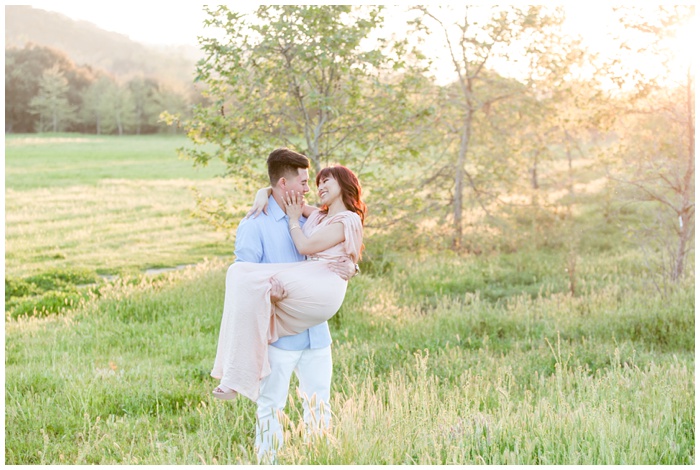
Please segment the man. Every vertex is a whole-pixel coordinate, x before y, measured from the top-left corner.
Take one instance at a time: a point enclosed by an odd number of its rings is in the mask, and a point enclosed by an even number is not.
[[[257,404],[256,443],[258,461],[275,462],[276,450],[284,444],[284,437],[279,419],[287,400],[292,371],[296,373],[303,399],[304,419],[308,432],[328,428],[330,421],[330,392],[332,369],[331,338],[328,324],[325,322],[296,335],[283,337],[268,347],[271,374],[262,380]],[[271,152],[267,160],[268,172],[272,189],[267,212],[257,217],[243,219],[237,230],[235,246],[236,261],[263,263],[281,263],[302,261],[306,258],[296,250],[288,229],[288,218],[283,209],[283,199],[286,192],[296,191],[305,194],[309,192],[309,158],[284,147]],[[356,265],[349,259],[331,266],[332,270],[346,280],[358,272]],[[274,283],[271,295],[273,302],[285,298],[282,286]]]

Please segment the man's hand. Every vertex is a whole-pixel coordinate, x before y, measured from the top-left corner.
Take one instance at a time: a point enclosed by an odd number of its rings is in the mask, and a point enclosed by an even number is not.
[[[277,303],[283,300],[288,296],[283,286],[278,279],[273,277],[270,281],[271,286],[270,297],[272,303]]]
[[[355,275],[356,271],[355,264],[351,259],[346,257],[337,262],[329,264],[329,269],[339,276],[344,280],[347,281]]]

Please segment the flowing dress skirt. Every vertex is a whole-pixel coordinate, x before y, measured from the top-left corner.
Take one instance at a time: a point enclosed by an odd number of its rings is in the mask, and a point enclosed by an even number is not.
[[[261,263],[237,262],[231,265],[227,272],[224,305],[216,357],[211,376],[221,380],[222,384],[255,401],[259,396],[260,381],[271,372],[268,359],[268,345],[283,336],[294,335],[331,318],[341,307],[348,283],[331,271],[326,260],[309,260],[295,263]],[[277,278],[284,287],[288,297],[276,304],[270,302],[271,277]]]

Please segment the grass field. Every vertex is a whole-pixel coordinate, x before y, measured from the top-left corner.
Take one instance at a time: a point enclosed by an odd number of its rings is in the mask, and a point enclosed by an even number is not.
[[[195,207],[191,188],[196,187],[217,195],[231,190],[224,179],[214,177],[225,170],[220,162],[213,162],[210,167],[194,169],[191,162],[177,159],[174,149],[187,143],[186,138],[169,136],[117,137],[73,136],[47,137],[8,135],[6,139],[5,169],[6,173],[6,246],[5,269],[10,276],[38,274],[48,269],[82,268],[108,274],[196,262],[207,256],[217,256],[230,253],[231,244],[225,234],[213,232],[202,222],[189,216]]]
[[[391,251],[365,240],[372,261],[350,285],[344,306],[330,322],[334,339],[333,428],[324,440],[304,441],[299,400],[289,400],[288,444],[279,457],[283,464],[695,464],[694,274],[662,293],[654,289],[642,253],[612,226],[586,232],[577,263],[578,295],[569,295],[566,250],[542,248],[479,256]],[[90,143],[71,141],[46,152],[47,142],[6,139],[6,268],[12,292],[28,291],[24,301],[41,300],[50,292],[78,292],[74,306],[49,315],[7,315],[5,326],[5,464],[230,464],[254,462],[253,443],[254,404],[244,399],[222,404],[210,396],[215,383],[209,376],[217,342],[226,266],[232,242],[189,216],[193,203],[187,186],[195,184],[217,195],[230,189],[213,177],[220,169],[194,170],[174,157],[173,149],[185,141],[165,137],[96,139],[80,136]],[[119,279],[82,289],[74,285],[97,272],[124,273]],[[157,275],[134,275],[146,267],[193,263],[184,269]],[[581,210],[581,227],[602,227],[600,210]],[[80,151],[84,162],[102,162],[72,179],[66,167],[81,168]],[[95,240],[95,226],[121,234],[122,245],[107,236]],[[113,216],[101,215],[108,202],[104,188],[111,188]],[[120,168],[113,174],[98,173],[108,167]],[[64,257],[50,258],[54,246]],[[169,252],[163,245],[180,247]]]

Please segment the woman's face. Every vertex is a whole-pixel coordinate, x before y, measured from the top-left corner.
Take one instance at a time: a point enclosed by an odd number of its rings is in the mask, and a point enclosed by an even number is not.
[[[325,175],[319,182],[318,191],[318,195],[321,203],[329,207],[336,199],[341,199],[342,194],[340,186],[337,181],[330,175]]]

